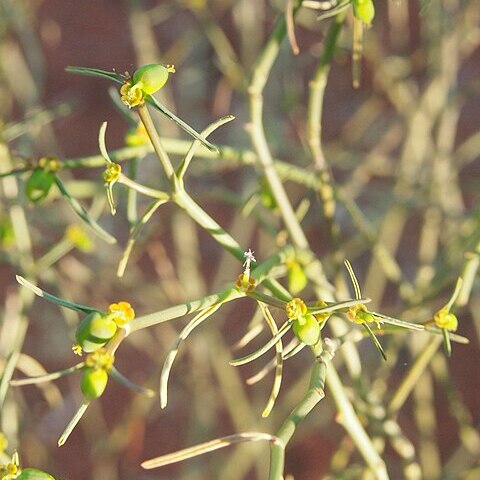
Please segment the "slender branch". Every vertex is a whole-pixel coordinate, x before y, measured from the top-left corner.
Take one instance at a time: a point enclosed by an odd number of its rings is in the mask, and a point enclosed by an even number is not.
[[[174,173],[174,170],[170,159],[161,142],[147,107],[145,103],[137,107],[137,111],[151,141],[155,152],[162,165],[163,168],[168,179],[170,179]]]
[[[334,349],[326,349],[318,355],[316,361],[313,366],[308,389],[301,401],[295,407],[275,435],[281,441],[271,445],[271,454],[269,480],[283,480],[285,456],[285,448],[295,432],[297,427],[311,411],[325,396],[324,389],[327,369],[327,365],[333,357],[334,353]]]
[[[336,369],[330,366],[327,373],[327,384],[337,406],[339,414],[339,421],[346,430],[359,451],[373,472],[377,480],[388,480],[389,478],[385,463],[378,454],[371,440],[360,421],[345,391]]]

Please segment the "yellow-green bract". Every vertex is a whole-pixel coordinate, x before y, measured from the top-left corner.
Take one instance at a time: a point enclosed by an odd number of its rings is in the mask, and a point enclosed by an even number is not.
[[[153,94],[164,86],[169,76],[169,71],[167,67],[159,64],[150,64],[141,67],[134,72],[133,79],[133,84],[142,83],[142,91],[148,94]]]

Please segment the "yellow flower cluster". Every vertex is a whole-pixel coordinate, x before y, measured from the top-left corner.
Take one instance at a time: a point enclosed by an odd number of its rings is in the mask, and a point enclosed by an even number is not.
[[[434,316],[434,322],[438,328],[445,329],[451,331],[456,331],[458,325],[458,321],[457,317],[446,308],[441,308]]]
[[[130,108],[135,107],[144,103],[144,97],[143,86],[142,82],[140,82],[135,84],[130,80],[120,87],[121,101]]]
[[[121,172],[121,166],[122,165],[111,162],[109,162],[106,167],[103,173],[103,178],[106,183],[109,183],[116,182],[120,176]]]
[[[110,353],[103,347],[91,353],[86,357],[85,364],[87,367],[95,369],[101,369],[107,371],[111,370],[114,360],[114,356]]]
[[[306,315],[307,311],[307,307],[304,301],[300,298],[296,297],[287,303],[286,308],[287,315],[289,319],[295,319],[302,316]]]
[[[124,326],[126,324],[132,320],[135,316],[134,310],[128,302],[120,301],[121,302],[111,304],[109,307],[108,312],[112,317],[113,321],[120,327]]]
[[[378,328],[380,328],[380,322],[372,313],[368,311],[367,307],[363,304],[358,304],[360,305],[355,305],[350,307],[347,313],[349,320],[354,322],[358,324],[363,324],[367,322],[369,323],[374,322],[376,323]]]

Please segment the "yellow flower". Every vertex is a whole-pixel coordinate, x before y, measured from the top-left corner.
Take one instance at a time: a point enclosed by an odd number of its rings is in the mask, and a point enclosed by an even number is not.
[[[77,225],[71,225],[66,228],[65,236],[74,246],[83,251],[88,253],[92,248],[92,242],[85,232],[84,232],[82,228]]]
[[[150,140],[147,132],[142,122],[139,122],[136,128],[130,129],[127,133],[125,137],[125,142],[127,146],[137,146],[147,144]]]
[[[255,281],[253,277],[249,276],[247,276],[244,272],[237,277],[236,284],[236,286],[240,292],[248,293],[252,292],[255,288]]]
[[[121,302],[110,304],[108,311],[114,321],[119,327],[123,326],[134,318],[135,314],[134,310],[128,302],[120,301]]]
[[[108,163],[103,173],[103,178],[106,183],[109,183],[116,182],[120,176],[121,172],[121,166],[122,165],[111,162],[109,163]]]
[[[0,433],[0,453],[7,449],[8,444],[8,441],[6,436],[1,432]]]
[[[44,170],[52,172],[57,172],[60,168],[60,164],[57,158],[52,156],[47,156],[49,157],[41,157],[38,161],[38,166]]]
[[[110,353],[104,348],[101,348],[91,353],[86,357],[85,364],[88,368],[99,369],[103,370],[108,371],[112,368],[114,360],[114,355]]]
[[[438,328],[445,329],[451,331],[456,331],[458,324],[458,320],[456,316],[445,308],[441,308],[434,316],[434,322]]]
[[[331,315],[331,312],[320,312],[322,313],[317,313],[314,315],[319,323],[323,325],[328,319]],[[316,302],[316,306],[319,307],[325,307],[328,305],[325,301],[321,300]]]
[[[289,319],[295,319],[301,316],[304,316],[307,312],[307,307],[303,300],[297,297],[293,299],[287,303],[286,308],[287,315]]]
[[[142,81],[134,84],[130,81],[126,82],[128,83],[123,84],[120,90],[121,97],[121,101],[130,108],[137,106],[144,103],[144,97],[143,86]]]
[[[374,316],[369,312],[364,304],[358,304],[360,305],[355,305],[349,308],[347,315],[350,320],[358,324],[363,324],[366,322],[377,322]],[[378,322],[377,325],[378,327]]]

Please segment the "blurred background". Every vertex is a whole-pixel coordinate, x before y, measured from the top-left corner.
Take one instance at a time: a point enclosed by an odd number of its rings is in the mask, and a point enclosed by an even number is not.
[[[258,259],[265,259],[287,240],[280,217],[254,159],[247,129],[249,118],[247,86],[256,59],[278,15],[285,14],[287,2],[278,0],[194,0],[172,1],[106,0],[0,0],[0,172],[19,171],[0,178],[0,308],[1,318],[0,359],[5,378],[12,374],[4,368],[16,354],[16,377],[63,369],[78,362],[71,351],[78,315],[30,295],[16,284],[15,274],[30,275],[46,290],[66,299],[102,309],[119,300],[129,301],[140,316],[214,292],[234,281],[242,268],[184,213],[171,204],[162,207],[144,229],[122,279],[115,275],[135,212],[128,209],[126,188],[115,188],[118,212],[113,218],[106,202],[98,144],[99,125],[108,120],[106,140],[109,151],[123,150],[132,119],[118,105],[118,96],[108,81],[65,73],[69,65],[133,73],[136,67],[148,63],[175,64],[176,70],[157,97],[198,131],[222,115],[233,114],[237,119],[212,134],[212,142],[233,148],[220,158],[196,158],[186,181],[189,192],[240,244],[255,251]],[[341,248],[333,243],[317,192],[302,180],[286,179],[285,185],[293,206],[302,212],[306,235],[333,282],[339,276],[334,253],[339,251],[352,262],[364,295],[373,299],[372,309],[412,321],[425,321],[449,299],[457,278],[467,267],[474,278],[480,250],[480,119],[480,11],[475,0],[376,1],[377,13],[372,27],[364,31],[361,87],[352,88],[352,14],[347,14],[325,91],[321,133],[325,158],[341,193],[335,213]],[[7,451],[19,450],[23,465],[39,467],[64,480],[267,479],[268,445],[242,445],[150,472],[140,469],[141,461],[223,435],[245,431],[275,432],[307,388],[311,360],[306,350],[286,363],[279,401],[268,419],[260,418],[271,388],[272,374],[252,386],[245,383],[267,360],[234,369],[227,361],[258,347],[269,336],[266,332],[244,351],[234,349],[255,313],[255,304],[244,299],[224,307],[183,345],[171,376],[168,407],[161,411],[158,398],[147,399],[111,381],[102,399],[93,403],[65,446],[57,448],[57,439],[82,400],[77,373],[42,387],[0,388],[1,429],[10,441]],[[398,415],[403,438],[415,451],[389,445],[382,453],[392,478],[408,478],[408,465],[419,466],[422,478],[480,478],[479,373],[480,292],[477,277],[468,300],[457,312],[460,334],[470,339],[470,345],[454,344],[450,360],[440,348]],[[317,175],[307,144],[308,87],[320,59],[331,19],[317,21],[318,10],[302,7],[294,22],[299,55],[286,38],[265,89],[264,126],[273,157]],[[327,391],[326,397],[301,426],[287,449],[286,472],[296,479],[366,478],[362,459],[336,419],[336,408]],[[339,354],[338,365],[353,402],[373,437],[378,433],[374,408],[387,403],[429,338],[409,333],[382,337],[390,361],[383,363],[370,341],[360,342],[361,377],[353,380]],[[92,157],[90,166],[63,169],[59,175],[71,193],[119,243],[111,246],[92,234],[83,251],[68,243],[67,228],[80,222],[66,201],[54,188],[43,202],[33,205],[23,194],[28,169],[42,156],[54,156],[62,161]],[[166,351],[188,319],[183,318],[134,334],[118,350],[115,366],[132,380],[156,390]],[[166,117],[154,116],[168,152],[178,162],[191,143]],[[140,183],[167,188],[158,161],[143,154],[141,161],[128,163]],[[139,196],[135,210],[141,213],[148,203]],[[313,300],[313,292],[307,288],[301,297]]]

